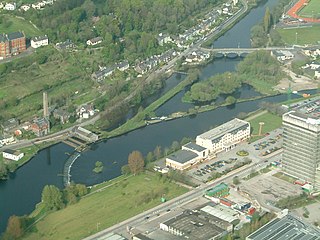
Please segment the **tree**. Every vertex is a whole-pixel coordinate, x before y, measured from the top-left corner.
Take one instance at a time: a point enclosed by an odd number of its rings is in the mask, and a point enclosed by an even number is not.
[[[147,156],[146,157],[146,162],[148,163],[153,161],[154,160],[154,156],[152,152],[148,152]]]
[[[128,164],[125,165],[121,167],[121,171],[122,175],[129,175],[131,171],[130,172],[130,168]]]
[[[4,239],[16,239],[22,236],[24,232],[24,231],[20,217],[13,215],[14,216],[10,216],[7,226]]]
[[[154,154],[155,160],[156,160],[160,159],[162,155],[162,151],[161,146],[156,146],[155,151],[154,149]]]
[[[233,179],[233,184],[237,185],[240,184],[240,181],[238,176],[235,176]]]
[[[42,197],[41,199],[47,210],[58,210],[64,207],[62,195],[61,191],[55,186],[53,185],[46,185],[43,190],[42,193]]]
[[[228,105],[232,105],[236,103],[236,98],[232,96],[228,96],[225,101],[226,101],[227,106]]]
[[[87,194],[88,192],[88,188],[83,184],[77,184],[75,185],[76,191],[76,195],[79,197],[81,197]]]
[[[267,7],[265,13],[263,22],[264,30],[267,34],[268,33],[271,25],[271,16],[269,7]]]
[[[128,163],[131,173],[133,173],[135,175],[143,171],[144,165],[144,159],[141,153],[142,152],[137,151],[133,151],[133,152],[129,154],[128,159]]]

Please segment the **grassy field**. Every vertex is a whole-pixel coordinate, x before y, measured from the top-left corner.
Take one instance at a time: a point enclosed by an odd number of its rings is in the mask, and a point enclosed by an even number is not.
[[[287,29],[277,29],[277,30],[281,36],[282,40],[286,43],[291,45],[292,44],[304,45],[305,44],[318,44],[320,40],[320,25],[315,25],[311,27],[306,27]]]
[[[186,192],[186,189],[171,182],[163,182],[158,176],[149,174],[143,174],[131,177],[127,180],[122,180],[119,182],[82,199],[76,204],[59,211],[51,213],[36,224],[37,232],[30,234],[23,239],[44,239],[48,240],[53,239],[81,239],[96,232],[98,223],[98,230],[101,230],[124,220],[153,207],[160,204],[160,194],[164,192],[167,199],[171,199]],[[144,200],[149,198],[149,202]]]
[[[320,18],[320,1],[318,0],[310,0],[308,4],[299,11],[298,15],[302,17],[315,18]]]
[[[259,122],[264,122],[263,128],[262,130],[262,134],[264,134],[277,128],[281,127],[282,123],[282,119],[278,116],[267,112],[261,115],[257,115],[259,116],[253,118],[250,120],[249,121],[251,125],[252,131],[251,135],[257,135],[259,132]]]
[[[14,16],[2,14],[1,18],[2,20],[1,24],[0,25],[0,33],[9,33],[17,31],[24,31],[27,37],[37,36],[39,35],[43,35],[43,34],[39,29],[35,28],[32,24],[27,21],[23,19],[18,18]]]

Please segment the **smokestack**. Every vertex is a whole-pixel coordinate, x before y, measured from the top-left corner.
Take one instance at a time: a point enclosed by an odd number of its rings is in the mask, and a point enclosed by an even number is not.
[[[48,97],[47,92],[43,92],[43,114],[44,118],[48,118],[47,119],[49,118],[48,102]]]

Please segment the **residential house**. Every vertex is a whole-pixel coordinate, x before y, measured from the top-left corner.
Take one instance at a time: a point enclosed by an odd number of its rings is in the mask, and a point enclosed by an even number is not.
[[[61,109],[55,109],[53,112],[53,117],[56,119],[60,120],[60,123],[63,124],[67,123],[68,122],[71,115],[70,113],[65,110]]]
[[[24,11],[28,11],[30,9],[30,5],[23,5],[19,8]]]
[[[59,50],[69,50],[75,48],[75,46],[73,42],[69,39],[64,42],[61,42],[56,44],[56,48]]]
[[[0,59],[7,58],[5,57],[10,57],[11,55],[15,55],[20,53],[26,50],[26,39],[24,33],[19,31],[20,32],[15,32],[7,34],[0,34]]]
[[[1,123],[1,126],[3,130],[3,132],[10,133],[8,132],[13,132],[19,125],[19,120],[15,118],[11,118],[11,119],[5,121]]]
[[[0,134],[0,144],[1,146],[5,145],[8,145],[14,142],[15,140],[13,135],[6,135],[8,134],[1,136]]]
[[[77,116],[78,114],[79,118],[87,119],[94,115],[95,114],[95,110],[93,105],[91,104],[87,104],[82,106],[77,110]]]
[[[86,44],[90,46],[93,46],[98,44],[102,42],[103,40],[103,38],[101,37],[97,37],[89,40],[87,40]]]
[[[31,47],[36,48],[43,46],[47,46],[49,43],[47,35],[43,35],[45,36],[38,36],[31,38]]]
[[[115,67],[113,66],[111,67],[101,67],[100,70],[95,72],[91,75],[92,79],[98,82],[101,82],[104,78],[109,76],[112,75],[115,70]]]
[[[14,11],[16,8],[16,3],[14,2],[12,3],[6,3],[4,7],[4,9],[10,11]]]
[[[46,4],[45,1],[41,1],[43,2],[38,2],[31,5],[31,7],[37,10],[40,10],[44,8]]]
[[[47,135],[50,131],[50,124],[49,120],[43,117],[44,118],[38,118],[34,119],[32,124],[31,125],[30,130],[35,133],[36,137],[37,135],[38,137]]]
[[[162,46],[167,43],[169,42],[173,42],[172,41],[171,37],[167,34],[160,33],[157,38],[158,43],[161,47]]]
[[[3,9],[4,7],[4,5],[1,1],[0,3],[0,9]]]
[[[294,58],[294,56],[290,51],[280,50],[278,51],[271,51],[271,56],[277,57],[275,58],[279,61],[282,61],[289,60]]]
[[[21,159],[24,155],[24,153],[19,151],[20,150],[17,150],[7,149],[3,151],[3,157],[4,159],[17,161]]]
[[[313,62],[309,65],[311,69],[312,70],[316,70],[320,68],[320,63],[317,63]]]
[[[129,67],[130,66],[128,61],[124,61],[122,62],[121,62],[117,64],[116,65],[117,69],[121,71],[124,71],[128,69]]]

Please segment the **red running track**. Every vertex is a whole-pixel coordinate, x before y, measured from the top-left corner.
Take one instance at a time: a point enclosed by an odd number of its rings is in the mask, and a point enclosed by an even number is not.
[[[304,6],[307,1],[308,3],[308,0],[302,0],[298,1],[288,12],[288,16],[289,15],[294,18],[301,19],[302,19],[307,22],[311,22],[320,23],[320,19],[308,18],[301,17],[298,15],[297,14],[300,9]]]

